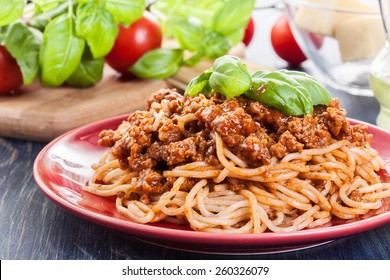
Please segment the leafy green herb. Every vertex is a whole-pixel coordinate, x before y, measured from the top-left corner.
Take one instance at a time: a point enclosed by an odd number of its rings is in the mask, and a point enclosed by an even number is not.
[[[205,29],[200,20],[196,18],[190,17],[181,19],[177,19],[173,21],[173,33],[175,37],[179,43],[182,48],[191,51],[196,51],[200,48],[205,35]]]
[[[205,0],[199,0],[195,1],[187,0],[160,0],[153,3],[150,8],[151,12],[157,16],[162,26],[164,34],[168,37],[172,37],[173,35],[172,29],[175,27],[173,23],[176,19],[180,19],[185,18],[190,16],[199,19],[204,27],[208,30],[212,29],[213,18],[219,9],[221,9],[225,2],[224,0],[209,1]]]
[[[86,47],[83,55],[82,59],[75,70],[72,74],[66,81],[66,83],[73,86],[84,87],[88,87],[93,85],[102,79],[103,74],[104,60],[103,58],[99,58],[95,59],[92,56],[91,52],[88,47]]]
[[[275,108],[286,114],[290,115],[299,116],[313,113],[313,106],[321,104],[328,105],[331,99],[331,96],[327,89],[323,86],[314,78],[303,72],[285,70],[273,71],[259,71],[250,75],[244,64],[236,57],[226,55],[217,59],[211,68],[207,70],[203,73],[191,80],[184,94],[193,96],[199,93],[203,93],[207,94],[211,91],[219,92],[229,98],[244,94],[249,98],[260,102],[267,106]]]
[[[138,77],[145,78],[158,78],[171,76],[176,73],[172,69],[178,70],[182,65],[190,66],[195,64],[203,57],[215,59],[226,54],[230,48],[242,40],[245,28],[255,4],[254,0],[239,1],[235,0],[220,0],[214,1],[200,0],[196,1],[186,0],[158,0],[151,7],[152,13],[156,15],[162,25],[164,33],[175,38],[179,43],[182,52],[187,51],[193,54],[190,60],[183,58],[172,67],[165,68],[165,74],[163,69],[154,75],[153,72],[153,64],[161,60],[165,61],[171,59],[162,57],[170,52],[161,51],[152,56],[143,55],[137,63],[143,65],[143,71],[136,71],[135,73]],[[157,59],[153,62],[149,59]],[[144,72],[148,76],[143,76]],[[145,68],[150,65],[149,69]]]
[[[209,81],[210,77],[213,72],[212,68],[210,68],[195,78],[191,80],[184,93],[190,96],[194,96],[200,92],[205,94],[211,92],[211,87]]]
[[[213,72],[211,74],[209,80],[210,85],[212,89],[219,92],[223,94],[229,98],[240,95],[246,92],[250,88],[251,84],[251,77],[244,64],[242,64],[238,57],[231,56],[223,56],[217,59],[216,59],[212,67]]]
[[[116,23],[112,14],[104,8],[100,3],[91,2],[90,3],[82,4],[77,7],[76,18],[76,32],[79,37],[85,38],[90,48],[94,58],[99,58],[104,56],[109,53],[115,42],[118,32],[118,28]]]
[[[144,11],[146,4],[146,0],[106,0],[105,8],[116,18],[117,22],[125,25],[129,25],[141,17]]]
[[[228,1],[220,8],[216,14],[213,19],[213,30],[221,34],[229,37],[231,34],[235,34],[236,31],[242,31],[246,26],[249,20],[251,13],[253,9],[253,1],[235,1]],[[238,43],[242,37],[230,40],[234,43]]]
[[[21,70],[24,82],[27,85],[32,83],[36,79],[38,75],[39,65],[39,52],[42,39],[42,33],[38,30],[31,27],[27,27],[24,23],[20,21],[11,24],[3,28],[5,32],[4,33],[0,41],[17,61],[18,64]]]
[[[16,20],[23,14],[24,8],[26,4],[26,0],[2,0],[0,12],[0,26],[4,26],[9,24]]]
[[[112,48],[118,33],[118,24],[129,25],[141,17],[145,9],[146,0],[33,0],[27,5],[27,0],[5,0],[1,2],[0,17],[0,43],[6,47],[17,61],[23,74],[24,84],[32,83],[38,75],[43,85],[50,86],[58,86],[66,81],[75,86],[82,86],[91,85],[92,81],[96,84],[101,78],[101,69],[104,64],[103,58]],[[92,56],[89,60],[83,55],[86,43]],[[24,19],[19,19],[25,11],[29,16]]]
[[[37,12],[40,12],[45,13],[50,11],[56,8],[59,4],[59,2],[58,1],[38,0],[32,0],[31,3],[32,1],[35,5],[34,7]]]
[[[273,72],[267,71],[257,72],[252,75],[253,81],[251,90],[247,91],[245,96],[258,101],[266,105],[277,109],[288,115],[298,115],[313,114],[313,103],[305,87],[297,81],[286,71],[275,71]]]
[[[206,35],[204,40],[202,43],[204,52],[206,57],[209,58],[214,59],[219,57],[225,55],[228,51],[233,46],[232,42],[227,39],[226,37],[219,33],[215,31],[209,31]]]
[[[28,24],[33,27],[42,31],[44,31],[45,28],[51,20],[58,16],[67,12],[68,10],[69,4],[66,2],[60,4],[54,8],[48,11],[40,9],[38,12],[34,13],[34,15],[29,19]],[[75,2],[71,5],[75,6]]]
[[[59,86],[68,79],[75,70],[81,60],[85,45],[85,40],[76,36],[75,31],[73,17],[67,14],[63,14],[51,21],[45,29],[44,33],[42,46],[40,50],[41,78],[42,83],[47,86]]]
[[[325,104],[329,104],[329,103],[332,98],[328,90],[313,77],[307,74],[307,73],[296,71],[288,71],[288,75],[289,75],[294,78],[297,82],[304,86],[307,91],[308,92],[313,103],[313,105]],[[281,72],[286,72],[286,70],[281,70]]]
[[[98,82],[99,75],[88,76],[92,68],[94,73],[99,73],[101,59],[112,49],[118,34],[118,25],[130,25],[142,16],[146,7],[146,0],[2,0],[0,12],[0,43],[6,45],[21,67],[24,83],[29,84],[38,77],[45,86],[59,86],[65,82],[77,86],[91,85],[92,81]],[[174,49],[164,48],[151,51],[140,58],[129,71],[141,78],[161,79],[174,75],[183,66],[194,66],[204,57],[214,59],[226,54],[230,48],[242,40],[245,28],[255,5],[255,0],[238,1],[234,0],[159,0],[150,5],[150,9],[162,25],[164,37],[173,38],[179,43],[179,47]],[[85,58],[86,47],[91,54],[90,60]],[[213,84],[217,87],[219,79],[211,78]],[[223,75],[223,71],[215,71],[214,77],[218,74]],[[211,89],[208,83],[202,90]],[[87,77],[87,81],[82,81],[83,77]],[[26,13],[29,17],[21,17]]]
[[[166,78],[176,73],[179,68],[180,67],[183,55],[183,51],[180,49],[156,49],[146,53],[130,68],[130,72],[134,73],[135,75],[140,76],[144,78],[148,78],[161,79]]]

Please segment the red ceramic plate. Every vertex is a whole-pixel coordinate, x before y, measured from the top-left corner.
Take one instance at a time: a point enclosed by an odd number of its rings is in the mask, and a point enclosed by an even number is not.
[[[86,220],[127,233],[142,240],[159,245],[184,250],[213,253],[240,254],[281,252],[307,248],[320,245],[336,239],[372,229],[390,223],[390,199],[386,200],[382,208],[364,216],[358,220],[334,220],[328,225],[320,228],[303,230],[298,232],[280,233],[269,232],[260,234],[223,234],[196,232],[185,226],[178,226],[163,222],[152,224],[142,224],[134,223],[118,213],[112,200],[96,196],[82,190],[82,186],[87,182],[92,173],[91,164],[98,161],[105,149],[97,145],[98,135],[102,129],[115,129],[126,116],[120,116],[87,125],[69,132],[59,137],[50,143],[40,152],[35,161],[34,168],[34,177],[40,188],[51,200],[68,211]],[[377,150],[385,160],[390,160],[390,133],[369,124],[369,132],[375,135],[371,145]],[[385,181],[390,177],[382,174]],[[351,119],[352,124],[359,122]]]

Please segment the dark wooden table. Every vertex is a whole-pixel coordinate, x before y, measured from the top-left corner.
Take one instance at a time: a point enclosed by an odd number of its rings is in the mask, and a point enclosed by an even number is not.
[[[136,239],[129,235],[94,224],[72,215],[56,205],[51,201],[39,190],[32,173],[33,163],[38,153],[47,143],[34,142],[0,137],[0,259],[157,259],[285,259],[390,259],[390,224],[365,232],[340,239],[319,247],[286,253],[258,255],[226,255],[194,253],[165,248],[143,242]],[[279,60],[273,52],[269,44],[269,26],[281,12],[255,11],[256,19],[257,33],[252,45],[248,48],[247,59],[255,63],[272,67],[281,68],[286,67],[283,61]],[[330,89],[333,96],[339,98],[343,107],[347,109],[349,117],[368,122],[374,124],[379,108],[378,104],[373,97],[362,97],[352,96],[342,92]],[[310,62],[303,64],[303,70],[310,71]]]

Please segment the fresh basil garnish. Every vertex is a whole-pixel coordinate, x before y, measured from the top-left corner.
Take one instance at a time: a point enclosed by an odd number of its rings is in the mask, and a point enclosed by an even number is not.
[[[244,94],[251,99],[258,101],[266,105],[277,109],[289,115],[299,115],[312,114],[313,110],[313,103],[305,87],[288,74],[290,73],[286,71],[260,71],[262,72],[257,72],[252,75],[253,80],[251,89]]]
[[[211,87],[209,81],[211,75],[213,71],[211,67],[203,73],[198,76],[190,81],[190,82],[186,89],[185,94],[189,95],[190,96],[194,96],[200,92],[204,93],[205,94],[209,93],[211,91]]]
[[[228,98],[238,96],[243,94],[249,98],[258,101],[267,106],[275,108],[288,115],[301,116],[313,113],[313,106],[322,104],[329,105],[331,96],[327,89],[313,77],[305,73],[297,71],[282,70],[274,71],[258,71],[250,75],[245,66],[237,57],[227,55],[217,59],[211,68],[207,70],[203,73],[191,80],[184,94],[193,96],[199,93],[209,94],[210,90],[218,92],[224,95]]]
[[[313,77],[304,72],[296,71],[279,70],[282,72],[286,72],[289,76],[294,78],[299,83],[304,86],[304,87],[307,91],[308,92],[313,103],[313,105],[325,104],[328,105],[332,98],[328,90],[320,83]]]
[[[199,62],[202,57],[214,59],[225,55],[231,48],[242,40],[245,28],[248,22],[255,5],[255,0],[238,1],[236,0],[217,0],[213,1],[203,0],[194,1],[188,0],[160,0],[154,2],[150,8],[151,12],[156,15],[163,28],[164,35],[175,38],[179,44],[182,52],[190,52],[191,58],[187,59],[182,56],[181,61],[175,61],[173,67],[158,68],[159,73],[153,74],[153,61],[147,61],[152,57],[146,54],[138,60],[136,65],[131,68],[129,72],[135,71],[136,76],[143,78],[155,78],[167,77],[175,74],[174,69],[178,70],[182,65],[192,66]],[[156,64],[160,61],[170,61],[171,51],[161,51],[159,52],[154,52],[153,58]]]
[[[209,82],[212,89],[223,94],[224,95],[229,98],[240,95],[246,92],[250,88],[251,84],[251,77],[244,64],[242,64],[239,58],[232,56],[223,56],[217,59],[216,59],[212,67],[212,72],[209,79]]]

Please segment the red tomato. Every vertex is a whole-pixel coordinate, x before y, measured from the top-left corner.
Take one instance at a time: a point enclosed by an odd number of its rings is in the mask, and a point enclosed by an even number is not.
[[[271,42],[274,50],[278,56],[290,64],[296,66],[303,62],[307,59],[297,43],[291,31],[288,20],[286,16],[281,16],[276,22],[272,28],[271,33]]]
[[[105,58],[106,61],[112,68],[126,76],[133,76],[127,69],[130,67],[145,53],[151,50],[161,47],[162,41],[162,31],[159,24],[150,13],[145,12],[143,16],[128,27],[119,26],[119,32],[114,45],[111,51]]]
[[[5,94],[10,93],[20,87],[23,83],[23,79],[21,71],[19,66],[16,61],[7,50],[4,46],[0,45],[0,94]]]
[[[254,21],[252,17],[250,17],[249,21],[246,27],[242,41],[246,46],[248,46],[252,40],[254,35],[255,26]]]

